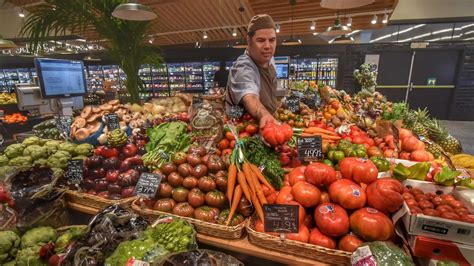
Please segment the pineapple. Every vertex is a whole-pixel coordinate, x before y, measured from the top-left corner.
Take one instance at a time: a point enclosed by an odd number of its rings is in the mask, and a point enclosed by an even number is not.
[[[433,140],[447,152],[453,154],[457,154],[463,151],[460,142],[450,134],[446,128],[440,124],[438,120],[432,119],[427,125],[428,127],[429,137]]]
[[[428,136],[428,130],[426,126],[425,125],[427,122],[429,118],[428,114],[428,110],[426,108],[422,109],[419,109],[415,111],[409,112],[408,111],[405,117],[404,122],[407,128],[412,130],[413,132],[419,136]]]
[[[435,158],[436,159],[441,158],[443,150],[442,149],[439,145],[432,141],[429,142],[431,143],[426,143],[426,151],[432,153]]]

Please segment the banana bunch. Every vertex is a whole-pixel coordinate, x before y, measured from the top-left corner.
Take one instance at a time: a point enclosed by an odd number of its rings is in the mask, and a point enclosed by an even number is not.
[[[0,93],[0,105],[7,104],[13,104],[17,103],[16,97],[15,93]]]
[[[467,154],[461,153],[463,154],[457,154],[450,157],[451,160],[456,167],[462,167],[467,169],[474,173],[474,156]]]

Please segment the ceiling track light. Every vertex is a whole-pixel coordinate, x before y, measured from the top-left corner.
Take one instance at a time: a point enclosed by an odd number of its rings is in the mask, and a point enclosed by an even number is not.
[[[208,37],[207,33],[205,30],[203,33],[203,39],[207,39]]]
[[[314,31],[316,28],[316,22],[314,21],[312,21],[310,28],[310,29]]]
[[[154,38],[150,38],[148,42],[151,44],[154,42]]]
[[[280,25],[277,23],[275,27],[275,29],[276,33],[280,33]]]
[[[376,24],[377,22],[377,15],[374,14],[371,21],[371,24]]]
[[[25,15],[22,7],[18,15],[19,17],[24,18],[25,16]]]
[[[349,27],[353,26],[352,25],[352,17],[348,17],[347,24],[345,24]]]
[[[233,37],[236,37],[237,36],[237,32],[236,28],[234,28],[232,34]]]
[[[389,14],[385,13],[382,21],[383,24],[387,24],[388,20],[388,15]]]

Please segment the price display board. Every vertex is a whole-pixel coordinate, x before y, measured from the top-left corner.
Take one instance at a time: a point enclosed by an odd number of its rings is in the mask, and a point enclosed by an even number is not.
[[[314,136],[310,137],[298,137],[297,140],[297,144],[298,158],[302,161],[316,161],[322,159],[322,140],[321,136]]]
[[[69,160],[67,163],[67,169],[65,175],[65,179],[67,183],[73,185],[82,183],[83,177],[84,164],[82,159],[75,159],[73,160]]]
[[[64,116],[61,115],[56,117],[56,126],[60,133],[65,139],[70,140],[71,127],[73,119],[73,117],[68,115],[64,115]]]
[[[135,187],[134,193],[135,195],[151,199],[155,197],[157,191],[163,177],[164,176],[160,174],[150,173],[144,173],[146,172],[142,173]]]
[[[106,114],[105,117],[106,124],[109,132],[120,128],[120,123],[119,125],[120,120],[116,113],[109,113],[111,114]]]
[[[289,96],[291,97],[287,97],[286,100],[287,109],[293,113],[299,113],[300,109],[299,102],[300,104],[300,98],[295,96]]]
[[[264,229],[266,232],[289,233],[298,233],[299,229],[299,205],[269,204],[263,204],[264,218]]]

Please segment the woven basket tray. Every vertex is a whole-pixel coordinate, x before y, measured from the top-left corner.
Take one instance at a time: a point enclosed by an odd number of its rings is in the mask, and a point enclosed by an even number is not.
[[[130,206],[131,202],[136,199],[136,197],[132,197],[119,200],[111,200],[89,194],[71,190],[66,190],[66,199],[68,203],[70,202],[99,210],[101,210],[109,206],[114,204],[118,204],[124,206]]]
[[[139,199],[133,201],[132,206],[131,206],[134,211],[151,222],[154,222],[158,217],[162,215],[166,215],[180,218],[185,220],[192,224],[198,233],[204,234],[221,238],[230,239],[238,239],[242,238],[245,233],[245,227],[246,221],[236,226],[228,226],[212,223],[206,222],[192,218],[184,217],[164,212],[153,210],[146,208],[142,208],[139,203]]]
[[[254,219],[249,219],[246,228],[248,234],[249,242],[257,246],[299,256],[303,256],[309,258],[322,262],[338,265],[350,265],[350,259],[352,253],[339,250],[331,249],[326,248],[314,245],[291,240],[283,240],[278,237],[255,231]]]

